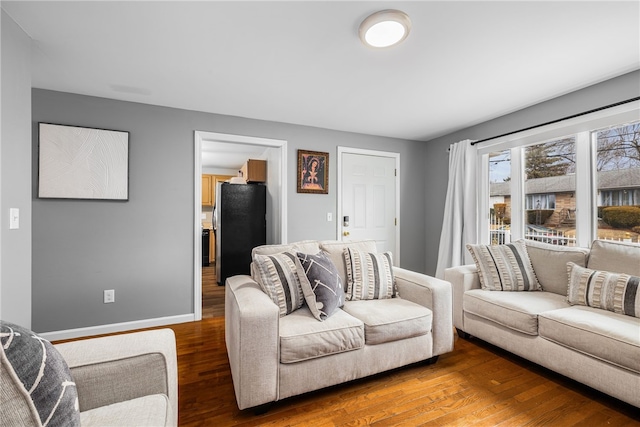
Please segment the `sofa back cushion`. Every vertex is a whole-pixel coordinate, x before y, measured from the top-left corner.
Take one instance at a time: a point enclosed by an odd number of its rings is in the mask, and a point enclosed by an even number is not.
[[[316,254],[321,250],[318,242],[314,240],[305,240],[287,244],[273,245],[262,245],[252,249],[252,260],[255,260],[255,255],[270,255],[285,252],[301,252],[309,254]]]
[[[347,269],[344,257],[344,249],[348,247],[357,250],[374,253],[377,252],[377,246],[374,240],[366,240],[349,242],[337,241],[331,240],[333,241],[320,241],[320,248],[326,252],[327,252],[337,269],[343,284],[347,284]]]
[[[568,281],[567,276],[567,263],[572,262],[578,266],[585,267],[588,260],[589,250],[585,248],[572,247],[568,247],[533,241],[531,240],[525,240],[527,251],[534,271],[543,290],[565,296],[567,296]]]
[[[622,273],[634,276],[640,276],[640,245],[625,243],[599,240],[595,240],[592,245],[587,267],[593,270],[602,270],[617,273]]]

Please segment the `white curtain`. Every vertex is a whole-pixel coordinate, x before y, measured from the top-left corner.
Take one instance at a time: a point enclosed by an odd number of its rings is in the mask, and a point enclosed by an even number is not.
[[[445,268],[468,264],[473,262],[466,248],[467,243],[473,244],[478,242],[478,228],[477,177],[476,173],[477,165],[477,152],[476,147],[472,145],[470,139],[450,145],[448,183],[443,222],[440,240],[436,276],[443,279]]]

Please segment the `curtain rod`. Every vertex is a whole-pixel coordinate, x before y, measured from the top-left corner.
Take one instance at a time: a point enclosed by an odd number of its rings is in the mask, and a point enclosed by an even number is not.
[[[500,135],[494,136],[471,142],[471,145],[475,145],[480,143],[506,136],[529,130],[537,128],[567,120],[603,110],[621,105],[635,101],[640,100],[640,96],[622,101],[580,113],[568,116],[558,119],[540,124],[524,128],[514,131],[505,133]]]

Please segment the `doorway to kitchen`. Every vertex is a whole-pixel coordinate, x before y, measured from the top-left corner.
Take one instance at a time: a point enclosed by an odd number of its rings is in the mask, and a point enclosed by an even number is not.
[[[202,247],[203,239],[203,215],[206,216],[208,208],[204,209],[202,203],[203,170],[212,171],[237,171],[241,162],[237,165],[237,155],[247,157],[259,152],[259,157],[267,162],[266,184],[267,188],[267,244],[287,243],[287,232],[286,228],[287,220],[286,168],[287,162],[287,141],[239,135],[217,133],[202,131],[194,131],[194,214],[194,288],[193,307],[195,321],[203,318],[203,274],[208,276],[204,279],[208,281],[212,270],[202,270],[211,267],[203,267]],[[224,295],[224,286],[220,287],[212,293],[216,299],[215,304],[220,304],[217,298]],[[213,153],[213,157],[217,159],[215,164],[205,160],[205,147],[208,154]]]

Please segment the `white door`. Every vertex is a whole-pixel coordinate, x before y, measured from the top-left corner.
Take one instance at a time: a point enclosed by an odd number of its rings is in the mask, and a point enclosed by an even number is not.
[[[394,265],[399,257],[397,245],[398,230],[397,221],[398,214],[396,165],[398,159],[397,154],[388,152],[389,156],[341,152],[341,207],[339,221],[339,228],[342,240],[355,240],[372,239],[376,241],[378,252],[391,251],[394,256]]]

